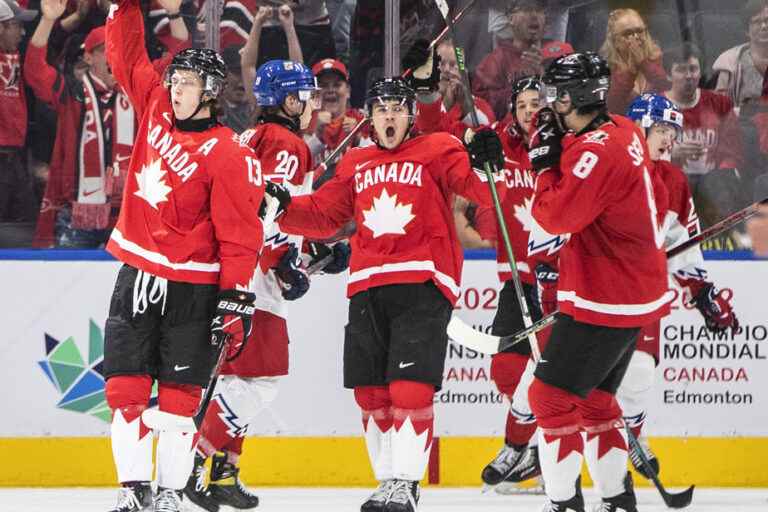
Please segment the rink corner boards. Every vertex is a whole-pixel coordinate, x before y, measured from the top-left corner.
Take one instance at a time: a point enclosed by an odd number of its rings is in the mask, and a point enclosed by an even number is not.
[[[253,437],[246,440],[242,464],[243,477],[250,485],[288,487],[302,486],[339,487],[369,486],[373,484],[363,440],[359,437]],[[0,485],[8,487],[30,486],[51,487],[80,486],[111,486],[116,484],[109,439],[105,437],[49,437],[29,438],[0,438],[0,451],[11,464],[0,466]],[[768,437],[735,437],[731,438],[651,438],[650,442],[661,461],[664,484],[673,487],[694,484],[701,487],[768,487]],[[480,486],[479,475],[484,465],[495,455],[500,443],[498,438],[474,437],[437,437],[424,484],[465,487]],[[636,485],[649,485],[643,478],[636,477]]]

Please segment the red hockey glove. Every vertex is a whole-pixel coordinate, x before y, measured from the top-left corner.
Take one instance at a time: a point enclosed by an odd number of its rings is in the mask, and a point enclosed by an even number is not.
[[[729,329],[737,330],[740,326],[731,304],[733,294],[728,290],[717,290],[713,283],[706,281],[698,281],[691,283],[689,279],[686,284],[691,291],[692,297],[692,302],[700,312],[704,318],[706,326],[711,332],[723,332]]]
[[[529,146],[529,156],[532,166],[535,171],[543,171],[558,165],[562,151],[562,139],[566,132],[561,123],[558,115],[550,107],[544,107],[535,114],[531,122],[533,129]]]
[[[310,282],[307,272],[301,265],[298,250],[295,244],[291,243],[287,251],[280,260],[275,270],[281,289],[281,294],[284,299],[288,301],[296,300],[304,295],[308,290],[310,286]]]
[[[255,294],[240,290],[228,289],[219,291],[215,313],[211,325],[212,341],[213,345],[223,345],[226,341],[227,360],[235,359],[242,351],[252,328],[252,318],[255,311],[254,302],[256,298]]]
[[[543,316],[544,316],[557,310],[557,287],[559,276],[558,270],[544,263],[538,263],[535,268],[535,272],[537,284],[537,291],[536,296],[539,308]]]

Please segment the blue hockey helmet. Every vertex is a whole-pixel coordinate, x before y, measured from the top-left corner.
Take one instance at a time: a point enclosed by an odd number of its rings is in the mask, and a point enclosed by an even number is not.
[[[627,116],[634,121],[640,121],[640,125],[647,130],[656,124],[660,123],[672,125],[679,133],[683,128],[683,114],[674,103],[664,96],[649,93],[636,97],[630,106],[627,112]]]
[[[259,106],[281,106],[288,95],[293,94],[297,96],[299,100],[306,101],[310,99],[314,91],[318,90],[316,80],[310,69],[302,63],[286,60],[272,60],[265,63],[258,68],[253,86],[253,92]]]

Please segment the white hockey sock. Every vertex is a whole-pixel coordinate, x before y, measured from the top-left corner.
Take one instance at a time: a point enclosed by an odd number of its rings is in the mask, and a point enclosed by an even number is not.
[[[633,354],[622,382],[616,394],[616,398],[622,410],[625,421],[638,435],[645,420],[645,407],[654,383],[655,373],[655,360],[647,353],[636,350]]]
[[[627,448],[627,436],[620,419],[609,423],[587,428],[587,438],[584,453],[588,468],[597,489],[601,497],[608,498],[616,496],[624,492],[624,480],[627,470],[628,455]]]
[[[389,480],[393,478],[392,460],[392,423],[391,408],[369,411],[364,411],[363,423],[364,425],[364,434],[369,458],[376,480],[381,481]]]
[[[113,419],[111,425],[111,442],[114,461],[119,482],[152,481],[152,432],[141,420],[141,407],[131,406],[121,409],[114,410]]]
[[[193,468],[197,434],[180,432],[162,431],[159,435],[157,450],[157,481],[159,487],[179,490],[184,488]]]
[[[392,465],[394,478],[415,481],[419,481],[423,477],[428,463],[432,445],[434,415],[432,406],[417,410],[393,408],[394,428],[392,434]]]
[[[550,436],[539,429],[538,434],[539,459],[545,484],[545,490],[548,497],[553,501],[565,501],[571,499],[576,493],[575,483],[580,474],[583,458],[584,441],[582,433],[578,431]]]

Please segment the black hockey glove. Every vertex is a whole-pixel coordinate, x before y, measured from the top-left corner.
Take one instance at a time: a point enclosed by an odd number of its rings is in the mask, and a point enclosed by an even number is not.
[[[488,163],[493,172],[502,172],[504,167],[504,155],[501,141],[495,131],[488,128],[481,128],[470,137],[472,139],[465,145],[470,157],[471,164],[473,168],[483,170],[485,163]]]
[[[724,332],[730,329],[736,332],[739,328],[739,322],[736,316],[731,303],[733,293],[728,290],[722,290],[718,291],[714,284],[703,280],[701,285],[697,291],[692,301],[703,317],[704,318],[707,329],[715,333]],[[692,286],[690,290],[695,290]]]
[[[277,219],[284,213],[291,201],[291,198],[290,194],[286,188],[280,185],[270,182],[266,182],[264,197],[260,206],[258,216],[264,221],[270,204],[277,202],[275,217],[273,218]]]
[[[412,71],[408,76],[406,80],[409,86],[417,92],[433,92],[437,90],[440,79],[440,73],[439,64],[440,58],[435,49],[429,49],[430,42],[425,39],[418,39],[412,45],[402,60],[402,66],[404,70],[411,69]]]
[[[232,289],[226,289],[219,292],[214,316],[211,325],[212,344],[220,345],[228,340],[227,351],[227,361],[235,358],[242,352],[252,327],[252,318],[255,311],[254,302],[256,298],[255,293]]]
[[[351,254],[351,250],[348,243],[344,242],[339,242],[331,246],[317,242],[309,242],[309,253],[312,258],[309,264],[309,268],[313,268],[322,261],[327,260],[328,262],[315,271],[322,271],[329,274],[335,274],[340,273],[348,268]]]
[[[558,115],[550,107],[543,107],[538,113],[534,115],[531,125],[534,130],[529,145],[529,157],[534,171],[543,171],[555,166],[559,165],[560,158],[562,151],[562,139],[566,132],[562,126]]]
[[[302,268],[298,250],[295,244],[291,243],[287,251],[280,260],[275,270],[278,279],[281,287],[281,293],[283,298],[288,301],[296,300],[301,297],[308,291],[310,285],[308,273]]]

